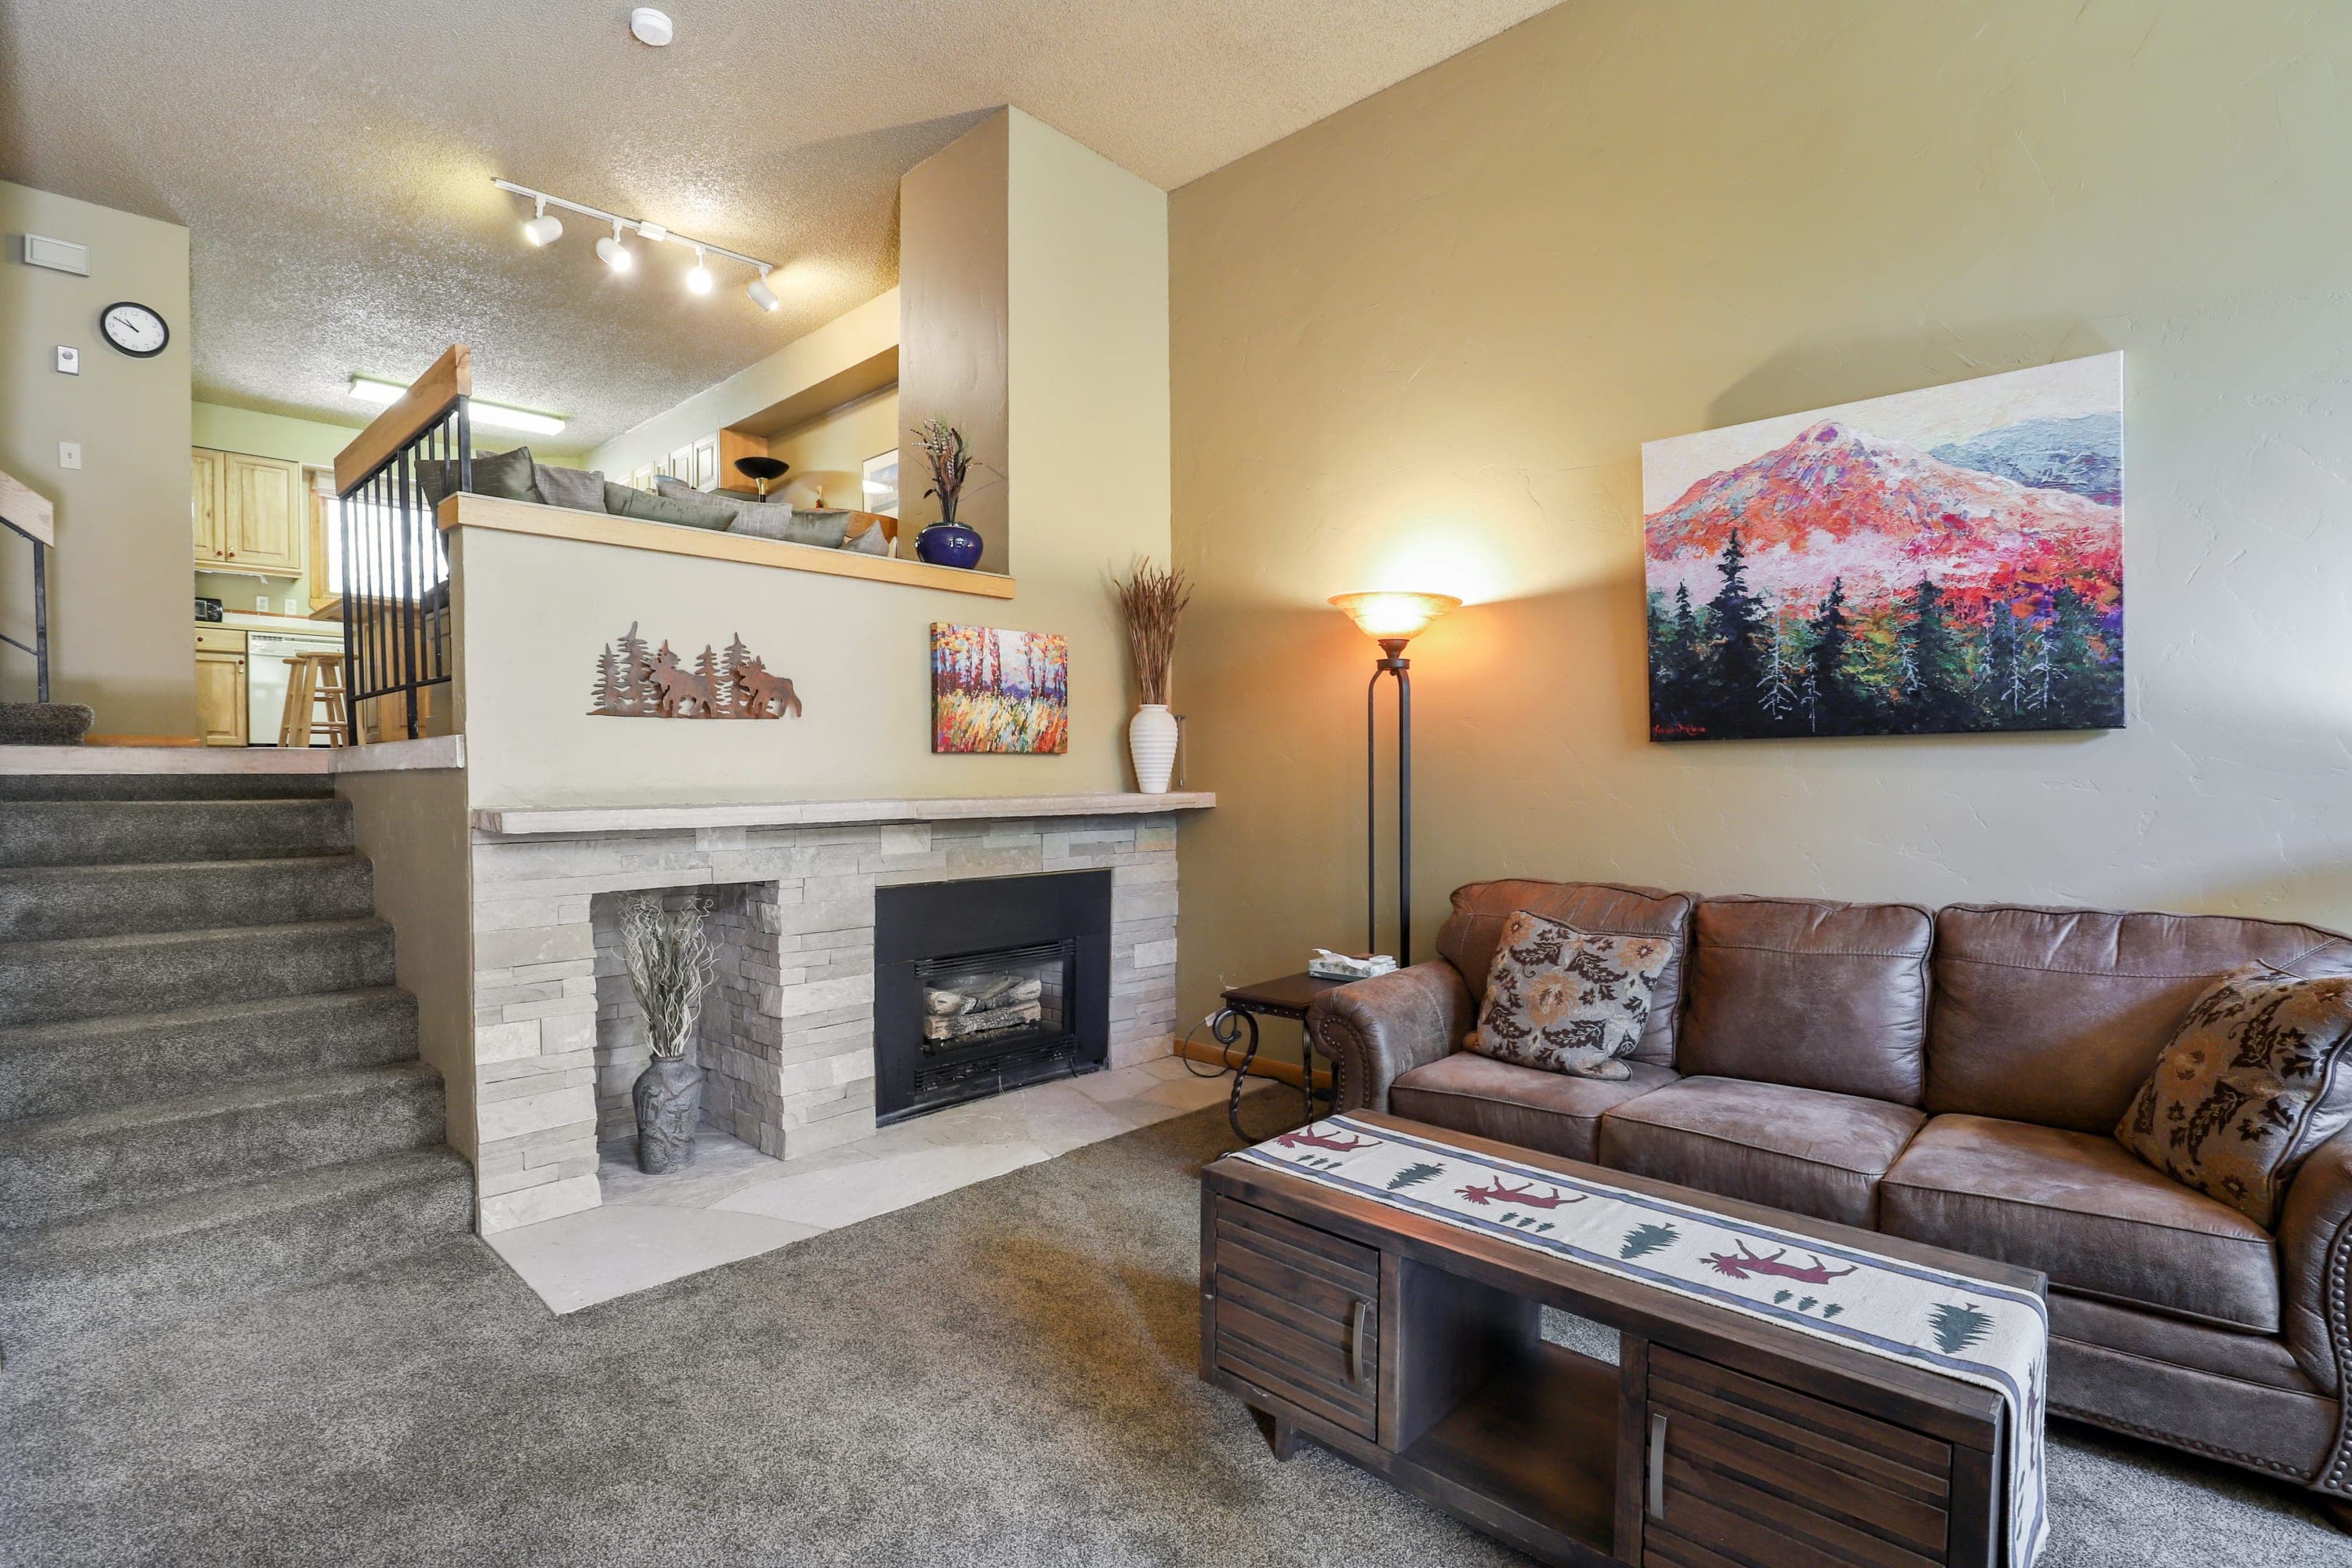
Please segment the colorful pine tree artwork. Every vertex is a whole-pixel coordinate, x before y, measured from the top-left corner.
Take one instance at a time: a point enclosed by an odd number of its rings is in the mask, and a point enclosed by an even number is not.
[[[934,623],[930,641],[933,695],[933,750],[935,753],[1061,754],[1067,751],[1068,644],[1062,635]]]
[[[2124,727],[2123,486],[2120,354],[2106,354],[1645,444],[1643,453],[1652,739],[1665,741],[2112,729]]]

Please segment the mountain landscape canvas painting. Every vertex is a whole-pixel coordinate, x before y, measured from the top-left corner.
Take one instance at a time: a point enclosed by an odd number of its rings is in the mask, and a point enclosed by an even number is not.
[[[2122,356],[2106,354],[1644,445],[1643,500],[1652,739],[1661,741],[2107,729],[2124,726]]]

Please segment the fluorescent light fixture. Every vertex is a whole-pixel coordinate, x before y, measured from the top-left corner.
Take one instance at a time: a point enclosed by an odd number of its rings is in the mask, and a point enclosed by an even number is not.
[[[703,252],[700,247],[696,247],[696,265],[686,277],[686,282],[690,291],[699,296],[710,294],[713,285],[713,279],[704,261]]]
[[[558,434],[566,427],[567,420],[558,416],[470,399],[467,407],[472,425],[547,435]],[[399,384],[355,374],[351,377],[349,391],[351,397],[371,404],[388,405],[397,401],[408,389]]]
[[[747,290],[748,296],[758,308],[764,311],[772,313],[780,308],[780,301],[766,282],[768,268],[762,268],[759,276],[749,284]]]
[[[562,221],[545,213],[546,198],[542,196],[537,199],[535,217],[523,225],[522,231],[527,240],[535,247],[544,247],[560,237],[563,231]]]

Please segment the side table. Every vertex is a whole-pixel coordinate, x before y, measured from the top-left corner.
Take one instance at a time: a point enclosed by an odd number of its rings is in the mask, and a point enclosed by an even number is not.
[[[1302,972],[1264,982],[1228,988],[1221,994],[1224,1006],[1209,1022],[1210,1034],[1225,1049],[1246,1037],[1242,1060],[1236,1068],[1228,1108],[1228,1121],[1237,1137],[1252,1141],[1240,1123],[1238,1111],[1250,1068],[1262,1042],[1257,1019],[1267,1016],[1304,1023],[1310,1004],[1323,993],[1351,982],[1314,976]],[[1301,1089],[1306,1120],[1313,1121],[1318,1099],[1329,1104],[1337,1093],[1318,1096],[1314,1087],[1314,1055],[1305,1041],[1302,1026]]]

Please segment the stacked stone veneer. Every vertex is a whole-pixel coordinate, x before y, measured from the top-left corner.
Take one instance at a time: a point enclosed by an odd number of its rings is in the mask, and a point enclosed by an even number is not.
[[[710,900],[719,974],[706,999],[699,1050],[707,1069],[706,1117],[774,1156],[789,1159],[869,1136],[874,1131],[874,891],[877,886],[1107,868],[1113,872],[1109,1054],[1115,1067],[1169,1053],[1175,1026],[1176,830],[1172,815],[769,828],[714,828],[521,838],[473,837],[478,1176],[481,1230],[489,1233],[598,1205],[597,1141],[634,1131],[627,1089],[646,1061],[643,1032],[613,941],[614,893],[651,890]]]

